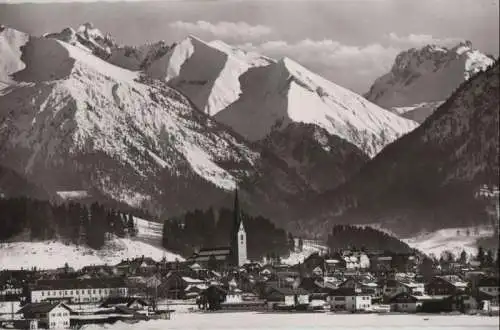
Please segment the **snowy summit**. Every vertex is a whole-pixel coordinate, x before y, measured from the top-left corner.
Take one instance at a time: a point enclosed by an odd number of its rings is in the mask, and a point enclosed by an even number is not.
[[[365,97],[369,100],[404,117],[421,122],[449,97],[460,84],[478,72],[483,71],[494,63],[493,59],[473,48],[471,41],[465,41],[451,48],[429,45],[419,49],[412,48],[399,54],[396,59],[390,72],[376,80]]]

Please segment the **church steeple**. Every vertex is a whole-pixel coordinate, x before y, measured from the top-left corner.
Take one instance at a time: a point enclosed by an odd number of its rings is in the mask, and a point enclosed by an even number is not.
[[[239,199],[238,188],[236,188],[235,192],[233,210],[233,226],[231,231],[231,235],[230,242],[231,240],[232,260],[232,264],[235,266],[241,266],[247,262],[247,249],[246,234],[245,229],[243,223],[241,211],[239,203]]]
[[[233,209],[233,224],[235,232],[237,232],[239,229],[241,221],[241,213],[240,209],[238,192],[238,188],[236,186],[235,193]]]

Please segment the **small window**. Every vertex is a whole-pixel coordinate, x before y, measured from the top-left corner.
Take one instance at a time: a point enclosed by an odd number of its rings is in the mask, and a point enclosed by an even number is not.
[[[91,290],[89,288],[88,290],[88,294],[91,294]]]
[[[93,294],[97,293],[96,292],[95,288],[94,290],[93,288]]]
[[[44,292],[42,290],[41,295],[42,296],[44,296]]]

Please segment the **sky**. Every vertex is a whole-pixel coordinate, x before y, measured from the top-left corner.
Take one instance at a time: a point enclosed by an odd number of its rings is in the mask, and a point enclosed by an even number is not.
[[[165,0],[149,1],[141,0],[122,2],[113,1],[103,2],[94,1],[55,3],[44,0],[0,0],[0,23],[36,35],[58,31],[69,26],[75,28],[86,22],[91,22],[103,32],[109,32],[119,43],[133,45],[162,40],[170,43],[181,40],[191,34],[207,41],[219,40],[275,58],[290,57],[315,72],[336,83],[360,93],[366,92],[375,79],[389,71],[397,54],[410,48],[433,44],[452,46],[463,40],[470,40],[475,48],[495,56],[499,56],[499,0],[285,0]]]

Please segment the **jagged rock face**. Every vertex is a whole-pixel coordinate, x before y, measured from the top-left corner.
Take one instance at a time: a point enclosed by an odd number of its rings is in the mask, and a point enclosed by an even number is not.
[[[465,41],[452,48],[439,47],[434,45],[429,45],[419,49],[414,48],[400,53],[396,58],[391,71],[387,74],[377,79],[365,97],[369,100],[406,118],[412,119],[421,123],[441,104],[445,101],[460,84],[476,73],[486,68],[494,62],[491,58],[474,49],[471,42]]]
[[[79,48],[51,38],[32,38],[23,49],[22,59],[26,67],[13,75],[15,82],[2,90],[0,101],[0,146],[2,150],[0,162],[50,191],[87,190],[93,197],[102,201],[118,203],[147,210],[154,214],[173,214],[197,207],[207,207],[224,202],[239,181],[252,211],[262,210],[262,214],[283,214],[282,210],[290,207],[286,197],[308,190],[307,184],[276,157],[266,155],[229,130],[192,108],[190,102],[176,91],[159,82],[141,80],[137,73],[114,66]]]
[[[330,135],[335,135],[356,145],[372,157],[387,144],[417,126],[413,121],[403,120],[367,101],[358,95],[336,85],[311,72],[289,59],[275,61],[255,53],[246,52],[217,41],[206,43],[194,37],[189,37],[170,49],[166,55],[153,62],[145,71],[148,76],[165,81],[188,97],[200,110],[214,117],[218,121],[231,127],[237,132],[252,141],[262,140],[275,129],[284,129],[291,123],[315,124],[325,129]]]
[[[85,23],[79,27],[76,31],[71,28],[64,28],[61,32],[46,34],[45,38],[52,38],[60,40],[82,49],[112,64],[128,70],[138,71],[150,65],[150,63],[163,56],[171,48],[163,41],[143,45],[135,47],[117,44],[115,40],[108,34],[105,34],[91,24],[93,23]]]
[[[303,177],[305,181],[309,182],[316,191],[321,192],[335,188],[346,181],[352,175],[358,171],[370,158],[358,148],[352,144],[336,136],[331,135],[325,130],[317,126],[309,124],[292,123],[282,130],[273,131],[262,143],[281,158],[287,162],[288,166],[294,169]]]
[[[499,64],[497,63],[485,72],[478,74],[462,84],[449,99],[416,130],[387,147],[344,185],[333,191],[324,195],[322,200],[324,216],[329,218],[330,222],[371,223],[381,223],[395,230],[408,233],[420,230],[450,227],[487,221],[484,205],[473,197],[480,184],[498,184],[499,176],[498,158],[499,154]]]

